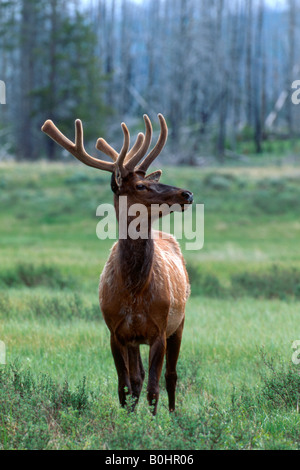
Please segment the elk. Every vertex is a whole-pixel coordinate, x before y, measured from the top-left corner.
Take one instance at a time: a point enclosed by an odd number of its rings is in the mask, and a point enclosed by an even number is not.
[[[46,121],[42,128],[44,132],[84,164],[112,173],[111,180],[116,216],[120,226],[120,219],[125,216],[127,225],[133,217],[128,217],[128,211],[133,204],[139,203],[146,207],[149,220],[146,237],[134,239],[129,237],[119,238],[112,248],[107,262],[100,277],[99,292],[100,307],[105,321],[110,332],[110,345],[118,377],[118,391],[120,404],[124,407],[128,402],[128,395],[132,396],[131,407],[133,411],[139,399],[145,375],[140,353],[140,344],[149,344],[149,364],[147,398],[153,414],[156,414],[159,395],[159,383],[165,355],[166,359],[165,379],[170,412],[175,411],[175,391],[177,379],[176,366],[178,360],[185,318],[185,305],[190,293],[190,286],[183,256],[178,243],[173,236],[154,230],[151,225],[150,209],[153,204],[164,204],[171,208],[175,203],[183,212],[193,201],[193,194],[189,191],[159,183],[161,169],[146,176],[148,168],[162,150],[166,142],[168,131],[166,122],[163,116],[159,113],[160,135],[154,148],[147,154],[152,138],[152,125],[148,116],[144,115],[145,133],[139,133],[135,142],[130,150],[130,135],[126,124],[121,124],[124,136],[123,145],[119,153],[102,138],[97,140],[96,148],[111,157],[112,163],[89,156],[84,147],[82,122],[75,120],[75,143],[66,138],[50,120]],[[121,196],[126,196],[126,211],[120,211],[119,202]]]

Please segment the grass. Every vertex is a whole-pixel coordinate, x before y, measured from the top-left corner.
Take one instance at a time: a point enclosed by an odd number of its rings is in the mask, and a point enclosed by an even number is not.
[[[167,409],[167,396],[162,375],[158,414],[154,419],[147,407],[145,383],[137,411],[132,415],[119,408],[117,396],[117,380],[109,345],[109,335],[98,306],[97,292],[99,276],[114,240],[99,241],[96,236],[96,209],[99,203],[112,201],[108,176],[83,166],[38,163],[34,165],[2,164],[0,168],[0,339],[6,344],[7,364],[0,367],[0,449],[300,449],[299,415],[300,369],[292,363],[292,343],[298,339],[300,277],[299,230],[300,170],[292,166],[211,169],[167,168],[162,180],[194,191],[196,202],[205,204],[205,243],[202,251],[190,252],[185,250],[185,240],[181,241],[192,284],[192,295],[188,303],[185,328],[178,370],[177,412],[169,416]],[[142,356],[146,367],[149,348],[142,346]]]

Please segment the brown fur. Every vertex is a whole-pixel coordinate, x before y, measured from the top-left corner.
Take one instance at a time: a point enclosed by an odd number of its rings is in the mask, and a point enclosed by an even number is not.
[[[190,292],[190,287],[184,261],[179,246],[174,237],[170,236],[166,239],[130,241],[132,245],[141,245],[139,257],[135,251],[135,255],[122,258],[122,241],[118,241],[112,248],[111,253],[100,278],[99,295],[101,310],[109,329],[122,344],[132,343],[145,344],[150,344],[161,330],[166,330],[166,339],[174,333],[184,319],[185,305]],[[149,249],[148,245],[154,246]]]

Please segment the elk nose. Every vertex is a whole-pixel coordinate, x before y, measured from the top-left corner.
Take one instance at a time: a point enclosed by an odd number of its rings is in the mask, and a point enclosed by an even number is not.
[[[186,199],[187,202],[192,203],[193,201],[193,193],[192,193],[188,191],[183,191],[182,194],[181,194],[184,199]]]

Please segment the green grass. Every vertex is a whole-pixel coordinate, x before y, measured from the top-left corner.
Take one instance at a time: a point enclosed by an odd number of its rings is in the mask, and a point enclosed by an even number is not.
[[[154,419],[147,407],[145,382],[137,412],[131,414],[119,407],[117,395],[117,379],[109,344],[109,335],[98,305],[98,280],[113,240],[99,241],[96,236],[96,208],[101,202],[112,202],[108,175],[82,166],[39,163],[35,165],[23,164],[17,167],[12,164],[0,165],[0,339],[6,344],[7,364],[0,367],[0,449],[300,449],[299,415],[300,368],[292,363],[292,342],[300,339],[299,323],[300,261],[299,247],[300,221],[300,168],[292,166],[212,169],[164,168],[163,181],[193,190],[196,202],[205,204],[205,243],[202,251],[190,252],[185,250],[185,240],[181,241],[192,283],[192,295],[188,302],[184,335],[178,369],[177,412],[169,416],[167,409],[167,396],[162,375],[158,414]],[[143,362],[147,365],[148,347],[142,346]]]

